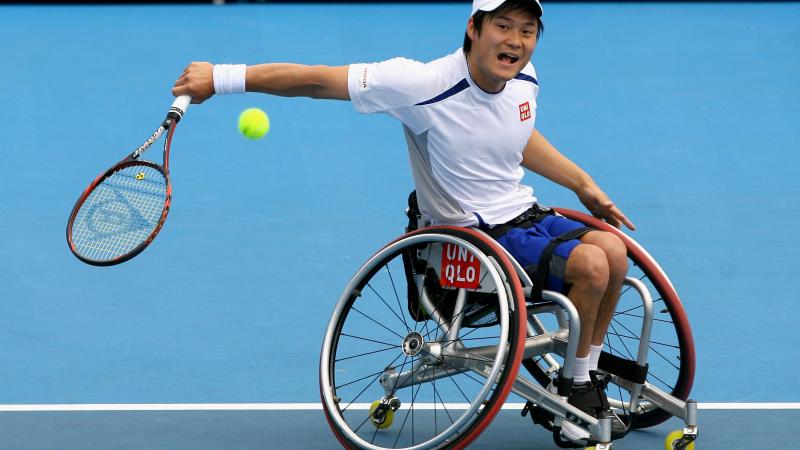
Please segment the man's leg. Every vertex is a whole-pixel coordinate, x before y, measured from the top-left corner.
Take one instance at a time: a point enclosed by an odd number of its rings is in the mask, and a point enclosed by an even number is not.
[[[573,378],[573,390],[568,399],[569,403],[590,414],[596,414],[597,408],[603,405],[600,396],[590,378],[591,360],[590,351],[594,336],[598,326],[597,320],[604,295],[608,291],[609,267],[605,252],[600,247],[590,244],[580,243],[572,250],[567,260],[564,280],[571,285],[568,293],[569,298],[578,311],[581,328]],[[562,421],[561,432],[563,437],[574,442],[586,441],[590,434],[570,421]]]
[[[599,301],[598,310],[591,339],[591,344],[587,366],[589,371],[597,370],[599,358],[603,347],[603,343],[618,302],[622,284],[627,272],[627,250],[624,243],[612,233],[595,231],[584,234],[581,246],[590,245],[600,250],[608,268],[606,288]],[[626,431],[626,426],[616,415],[612,415],[612,438],[616,438],[624,435]],[[597,394],[601,404],[607,404],[604,390],[597,390]],[[570,299],[574,295],[570,291]]]
[[[605,337],[617,305],[622,285],[628,269],[627,248],[620,238],[609,232],[593,231],[584,235],[580,240],[585,244],[589,244],[599,248],[603,251],[608,269],[607,286],[599,305],[593,335],[590,343],[595,346],[602,346]]]
[[[578,311],[581,328],[581,333],[577,353],[577,358],[584,358],[589,356],[590,346],[594,339],[595,332],[599,325],[597,321],[601,304],[601,300],[608,289],[609,275],[609,267],[605,253],[601,248],[590,244],[579,244],[572,250],[567,261],[565,273],[565,281],[570,284],[569,297]]]

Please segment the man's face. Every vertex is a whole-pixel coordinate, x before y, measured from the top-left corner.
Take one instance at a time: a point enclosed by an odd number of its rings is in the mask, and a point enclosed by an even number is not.
[[[537,42],[537,31],[538,23],[536,18],[523,11],[512,11],[505,13],[499,14],[490,19],[485,19],[480,34],[476,31],[472,18],[469,19],[467,30],[472,41],[472,47],[469,53],[470,66],[477,83],[485,90],[496,92],[502,89],[505,82],[515,77],[529,61]]]

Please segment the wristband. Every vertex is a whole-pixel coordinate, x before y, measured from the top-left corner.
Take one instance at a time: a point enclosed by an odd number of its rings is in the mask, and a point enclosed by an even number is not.
[[[240,94],[245,93],[246,64],[218,64],[213,66],[213,81],[215,93],[220,95],[233,94]]]

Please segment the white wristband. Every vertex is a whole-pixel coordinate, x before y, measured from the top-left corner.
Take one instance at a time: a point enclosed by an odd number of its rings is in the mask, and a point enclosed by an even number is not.
[[[215,93],[220,95],[233,94],[241,94],[245,92],[246,64],[240,64],[233,65],[229,64],[218,64],[213,66],[213,81]]]

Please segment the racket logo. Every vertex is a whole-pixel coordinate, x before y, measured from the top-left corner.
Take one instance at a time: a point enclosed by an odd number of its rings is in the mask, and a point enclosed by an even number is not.
[[[72,229],[74,249],[78,254],[91,260],[107,261],[134,251],[143,243],[149,241],[158,228],[167,207],[168,192],[167,181],[161,173],[148,167],[136,165],[115,172],[96,187],[86,199],[76,215]]]
[[[126,198],[114,189],[108,189],[115,197],[111,199],[92,204],[86,214],[85,224],[90,234],[87,238],[93,242],[125,233],[133,233],[145,230],[152,230],[154,225],[149,222],[138,209],[133,206]],[[160,214],[160,207],[158,213]]]

